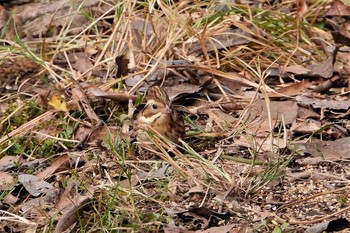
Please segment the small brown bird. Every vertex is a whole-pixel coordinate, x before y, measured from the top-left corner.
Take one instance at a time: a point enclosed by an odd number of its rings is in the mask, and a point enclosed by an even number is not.
[[[136,119],[137,123],[137,141],[151,142],[146,131],[151,129],[157,132],[173,142],[177,143],[179,138],[183,137],[185,133],[185,129],[184,122],[182,116],[178,112],[172,105],[167,94],[163,89],[158,86],[154,86],[149,88],[146,97],[147,102],[145,106],[142,111],[138,114]]]

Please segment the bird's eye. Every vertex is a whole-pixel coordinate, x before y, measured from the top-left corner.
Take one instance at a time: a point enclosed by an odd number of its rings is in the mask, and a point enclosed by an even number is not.
[[[159,108],[158,107],[156,104],[152,104],[152,108],[155,109]]]

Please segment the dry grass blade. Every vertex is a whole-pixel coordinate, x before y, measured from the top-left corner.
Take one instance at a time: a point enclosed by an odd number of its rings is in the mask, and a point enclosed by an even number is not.
[[[183,231],[213,231],[227,227],[230,231],[302,232],[307,225],[334,216],[339,217],[349,210],[348,193],[349,160],[338,161],[347,149],[345,141],[348,137],[348,57],[347,49],[333,43],[338,40],[328,24],[336,18],[326,12],[334,9],[339,1],[330,2],[248,1],[242,4],[238,1],[115,1],[111,0],[53,1],[23,1],[23,6],[14,5],[20,1],[1,1],[0,12],[5,18],[0,24],[0,132],[0,174],[16,181],[16,174],[42,177],[59,192],[58,201],[47,192],[36,198],[25,192],[18,183],[4,189],[0,195],[1,211],[1,228],[13,232],[28,225],[27,232],[104,231],[163,232],[168,225],[181,226]],[[159,86],[168,92],[159,96],[169,96],[171,100],[160,104],[143,95],[154,86]],[[145,128],[147,143],[142,144],[140,120],[145,124],[152,124],[164,114],[167,124],[156,123]],[[344,11],[334,24],[343,34],[349,26]],[[317,94],[308,90],[328,82],[332,84]],[[326,155],[319,145],[323,145],[332,159],[316,158],[317,154]],[[338,46],[339,51],[331,56],[327,50],[329,46]],[[294,173],[299,170],[312,175],[301,178]],[[290,145],[303,145],[310,140],[308,149]],[[80,203],[74,201],[77,197],[88,197]],[[305,208],[305,202],[315,211],[310,216],[310,210]],[[192,209],[201,209],[205,212],[193,214]],[[284,221],[286,216],[291,216],[288,227]],[[327,142],[338,142],[331,149]],[[177,110],[183,114],[185,127],[179,115]],[[14,215],[14,210],[21,211],[21,216]],[[291,180],[288,174],[298,177]],[[227,213],[230,218],[220,218]]]
[[[48,121],[55,116],[56,113],[52,111],[48,111],[43,114],[30,121],[29,122],[24,124],[18,128],[12,131],[7,135],[0,138],[0,145],[6,142],[7,141],[19,136],[24,135],[31,131],[31,130],[44,122]]]
[[[7,221],[12,221],[24,224],[31,225],[35,225],[37,224],[29,220],[18,215],[16,215],[12,213],[2,210],[0,210],[0,214],[1,213],[4,215],[9,215],[6,217],[7,216],[3,217],[0,217],[0,220]]]
[[[199,66],[191,66],[193,65],[189,66],[189,67],[207,72],[214,75],[218,76],[218,77],[227,79],[231,81],[239,82],[255,88],[260,89],[260,85],[253,82],[248,80],[242,76],[236,73],[230,72],[224,72],[205,67]],[[267,90],[271,92],[275,92],[274,90],[269,87],[267,87]]]

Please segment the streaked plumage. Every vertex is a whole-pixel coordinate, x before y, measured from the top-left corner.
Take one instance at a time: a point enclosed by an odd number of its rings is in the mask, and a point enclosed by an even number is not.
[[[151,125],[151,128],[170,140],[177,143],[179,138],[183,137],[185,133],[184,123],[182,117],[177,110],[172,107],[167,94],[164,90],[158,86],[154,86],[149,88],[146,97],[147,102],[145,106],[141,112],[137,116],[137,139],[140,141],[150,141],[146,130],[149,130]]]

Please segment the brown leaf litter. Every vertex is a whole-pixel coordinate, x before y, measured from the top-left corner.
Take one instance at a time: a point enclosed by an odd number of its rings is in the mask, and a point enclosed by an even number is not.
[[[319,15],[327,9],[333,32],[325,31],[314,23],[320,19],[311,12],[307,2],[297,6],[286,3],[250,3],[232,6],[205,2],[197,3],[157,1],[154,5],[126,4],[95,1],[81,1],[78,8],[67,2],[36,3],[17,8],[13,20],[21,26],[18,30],[21,42],[12,41],[14,27],[2,35],[2,45],[10,49],[1,55],[0,73],[1,89],[1,122],[9,133],[1,135],[0,188],[7,194],[0,200],[1,212],[7,219],[1,223],[1,230],[8,229],[14,232],[44,230],[62,232],[67,230],[78,231],[80,227],[125,230],[141,230],[175,232],[272,232],[285,227],[287,232],[303,232],[310,226],[326,229],[333,224],[329,219],[336,218],[345,229],[348,222],[349,176],[348,140],[349,76],[348,36],[343,29],[349,27],[344,19],[349,15],[343,2],[336,1],[321,8]],[[159,150],[151,152],[133,143],[133,117],[139,110],[143,93],[152,85],[163,85],[172,101],[185,114],[187,135],[177,147],[156,134],[153,141]],[[11,128],[21,114],[32,114],[19,107],[32,100],[43,112]],[[9,13],[0,7],[0,26],[9,19]],[[306,18],[307,26],[298,21],[301,15]],[[100,216],[109,216],[105,222]],[[294,44],[299,35],[298,47]]]

